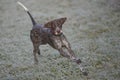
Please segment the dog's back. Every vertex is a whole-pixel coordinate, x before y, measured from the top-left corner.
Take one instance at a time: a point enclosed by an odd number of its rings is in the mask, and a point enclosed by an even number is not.
[[[40,24],[35,24],[37,25],[34,25],[31,31],[30,36],[33,43],[46,44],[49,42],[49,36],[51,35],[50,30],[49,28],[45,28],[44,26]]]

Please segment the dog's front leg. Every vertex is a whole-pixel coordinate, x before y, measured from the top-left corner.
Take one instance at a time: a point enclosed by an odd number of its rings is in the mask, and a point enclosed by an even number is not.
[[[55,36],[51,37],[51,40],[52,42],[48,44],[50,45],[55,49],[59,51],[60,55],[64,57],[70,58],[70,56],[65,53],[63,49],[61,39],[60,41],[59,37],[53,37]]]
[[[70,56],[65,53],[62,47],[59,49],[58,50],[61,56],[62,55],[64,57],[69,58],[70,60]]]
[[[79,62],[77,61],[75,60],[77,60],[75,55],[71,48],[70,44],[67,40],[67,39],[64,35],[62,36],[61,37],[63,45],[68,51],[68,53],[67,54],[71,57],[69,58],[73,61],[76,61],[77,64],[81,63],[79,58]]]
[[[64,43],[67,45],[65,46],[68,51],[68,55],[70,55],[70,59],[78,64],[82,63],[81,62],[81,60],[77,58],[76,57],[72,49],[71,48],[70,44],[68,42]]]
[[[67,45],[66,48],[67,48],[69,53],[71,57],[69,58],[78,64],[81,71],[86,77],[88,74],[81,63],[81,60],[80,59],[75,57],[75,55],[70,46],[71,45]]]
[[[77,59],[72,49],[71,48],[70,44],[67,40],[65,36],[63,36],[62,39],[63,43],[65,47],[68,51],[68,55],[70,56],[70,59],[78,64],[80,69],[84,75],[88,75],[81,63],[81,61],[78,57]]]

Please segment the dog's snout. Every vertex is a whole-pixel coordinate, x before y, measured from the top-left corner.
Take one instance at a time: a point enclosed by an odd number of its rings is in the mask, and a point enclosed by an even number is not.
[[[58,30],[56,31],[59,33],[62,31]]]

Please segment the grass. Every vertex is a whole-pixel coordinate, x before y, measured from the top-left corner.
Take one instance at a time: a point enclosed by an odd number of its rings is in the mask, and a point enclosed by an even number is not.
[[[62,0],[62,2],[58,0],[54,2],[52,0],[48,1],[42,0],[35,0],[37,1],[32,0],[28,1],[22,0],[22,1],[31,11],[31,12],[37,21],[38,22],[43,23],[48,21],[49,20],[63,16],[65,16],[69,18],[63,26],[63,30],[68,39],[68,40],[71,44],[73,50],[77,57],[78,57],[83,61],[83,65],[87,70],[90,74],[87,76],[82,75],[78,67],[75,63],[73,63],[69,60],[60,56],[58,52],[47,45],[43,46],[40,46],[42,56],[38,56],[39,61],[39,65],[34,65],[33,58],[32,50],[33,50],[32,44],[30,41],[29,35],[32,25],[26,13],[17,5],[16,4],[16,0],[1,0],[0,3],[0,17],[1,15],[0,22],[1,27],[0,32],[0,80],[119,80],[120,78],[120,64],[119,60],[120,56],[120,42],[119,44],[120,36],[120,27],[119,29],[120,23],[120,22],[119,0],[65,0],[67,1]],[[32,6],[31,7],[32,4],[37,4]]]

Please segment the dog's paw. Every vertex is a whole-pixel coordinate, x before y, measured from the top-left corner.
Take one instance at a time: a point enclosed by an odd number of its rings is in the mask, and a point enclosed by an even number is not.
[[[34,62],[35,65],[38,65],[38,61],[36,59]]]
[[[81,71],[84,76],[88,76],[88,69],[84,68],[86,67],[84,66],[81,64],[80,63],[79,67]]]
[[[45,57],[44,56],[40,54],[39,56],[41,57]]]
[[[79,60],[78,58],[76,61],[77,64],[80,64],[81,62],[80,58]]]
[[[88,76],[88,72],[83,72],[81,73],[85,76]]]

